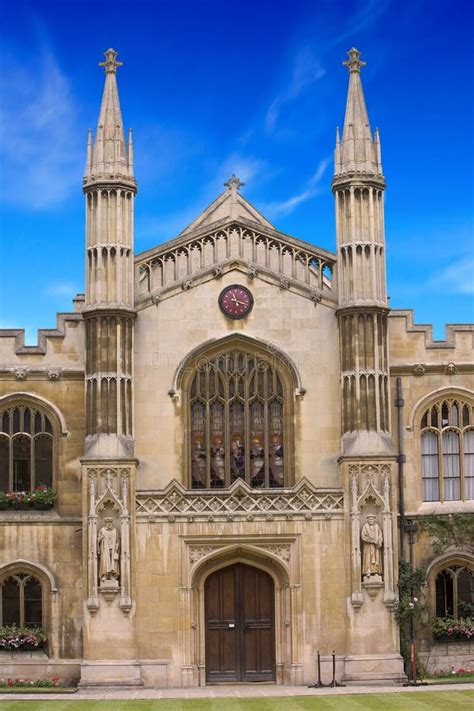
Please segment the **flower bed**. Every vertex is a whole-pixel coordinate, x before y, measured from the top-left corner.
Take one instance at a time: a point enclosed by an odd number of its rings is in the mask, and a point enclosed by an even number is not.
[[[0,679],[0,688],[41,688],[55,688],[60,687],[60,677],[50,677],[34,680],[30,680],[19,678],[11,679],[13,678]]]
[[[431,625],[434,638],[438,640],[470,640],[474,635],[474,618],[461,618],[456,620],[451,617],[438,617],[433,619]]]
[[[35,628],[21,627],[14,625],[9,626],[0,626],[0,651],[26,651],[39,650],[43,648],[47,640],[45,633],[41,629]]]
[[[22,491],[6,492],[0,491],[0,509],[20,509],[24,510],[33,508],[38,509],[49,509],[53,507],[57,497],[56,491],[48,486],[41,485],[31,492]]]

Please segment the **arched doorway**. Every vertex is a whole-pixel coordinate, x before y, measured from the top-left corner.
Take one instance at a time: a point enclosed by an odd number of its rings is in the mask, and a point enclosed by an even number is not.
[[[207,683],[218,682],[259,682],[276,680],[275,649],[275,599],[274,582],[270,575],[259,569],[242,563],[237,563],[220,569],[209,575],[205,583],[205,617],[206,679]]]

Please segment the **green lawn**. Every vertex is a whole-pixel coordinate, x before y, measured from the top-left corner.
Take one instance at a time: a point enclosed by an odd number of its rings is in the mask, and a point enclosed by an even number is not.
[[[271,698],[247,698],[229,699],[225,698],[188,700],[147,700],[125,701],[116,700],[106,701],[65,701],[50,699],[38,701],[14,701],[1,699],[1,711],[59,711],[366,711],[444,711],[471,710],[474,705],[474,691],[443,691],[384,694],[330,696]]]

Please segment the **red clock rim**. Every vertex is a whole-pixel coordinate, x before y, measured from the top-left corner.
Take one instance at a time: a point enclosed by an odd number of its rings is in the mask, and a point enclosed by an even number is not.
[[[218,300],[219,306],[222,312],[225,316],[234,320],[239,320],[246,317],[249,314],[253,307],[254,303],[253,295],[249,289],[241,284],[231,284],[233,285],[226,286],[221,292]],[[237,315],[232,314],[227,311],[226,310],[223,304],[223,300],[227,292],[236,288],[243,290],[248,296],[249,300],[249,304],[243,314]]]

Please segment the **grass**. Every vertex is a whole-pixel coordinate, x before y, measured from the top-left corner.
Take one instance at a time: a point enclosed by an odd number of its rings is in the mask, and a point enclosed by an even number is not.
[[[231,699],[223,698],[187,700],[181,699],[123,701],[119,700],[101,701],[89,701],[37,700],[1,701],[2,711],[230,711],[446,711],[462,711],[473,708],[474,692],[466,691],[405,692],[378,694],[375,690],[373,694],[334,696],[306,696],[278,698],[245,698]]]

